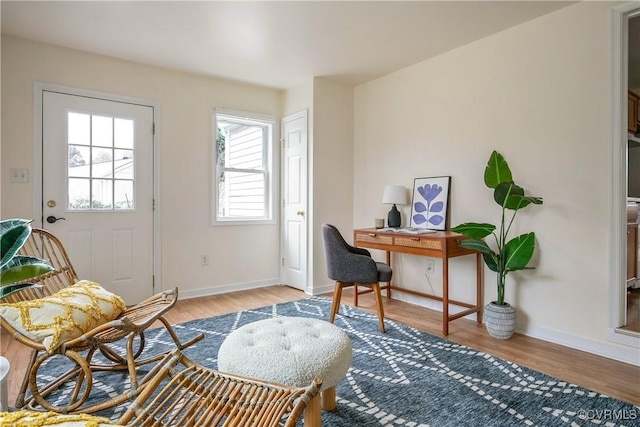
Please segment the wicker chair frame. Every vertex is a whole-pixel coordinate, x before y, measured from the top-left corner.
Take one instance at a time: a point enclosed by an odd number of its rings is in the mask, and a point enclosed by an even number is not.
[[[53,354],[49,354],[43,345],[22,334],[0,317],[0,326],[16,340],[32,349],[28,365],[15,402],[15,408],[39,409],[38,405],[47,410],[62,413],[91,413],[109,408],[134,398],[160,368],[158,363],[139,381],[136,370],[139,366],[161,361],[170,351],[166,351],[140,359],[145,345],[144,331],[157,321],[166,329],[177,349],[182,350],[201,340],[205,336],[201,333],[182,344],[170,324],[162,315],[174,306],[178,298],[178,289],[158,293],[137,305],[129,307],[115,320],[97,327],[80,337],[64,342]],[[6,298],[6,302],[16,302],[45,297],[77,282],[78,278],[65,249],[59,239],[48,231],[34,228],[19,253],[46,259],[55,269],[28,281],[42,286],[25,289]],[[117,371],[128,370],[130,388],[120,395],[96,404],[85,404],[91,393],[94,371]],[[37,384],[38,371],[44,361],[56,355],[64,356],[73,362],[71,369],[43,386]],[[55,405],[47,401],[48,397],[63,384],[73,383],[73,388],[63,405]],[[126,354],[122,355],[108,345],[126,339]],[[98,350],[107,359],[108,363],[96,363],[91,360]]]
[[[296,388],[225,373],[203,367],[190,360],[181,351],[177,350],[167,356],[156,374],[116,424],[141,427],[171,426],[175,427],[206,426],[295,426],[297,421],[312,401],[317,400],[322,381],[318,377],[308,387]]]

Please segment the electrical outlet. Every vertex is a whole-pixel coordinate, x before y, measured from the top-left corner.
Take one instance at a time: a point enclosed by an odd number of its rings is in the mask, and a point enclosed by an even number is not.
[[[204,266],[208,266],[209,264],[209,256],[207,255],[201,255],[201,265]]]
[[[427,273],[430,274],[432,274],[434,270],[435,266],[434,260],[430,259],[427,259],[426,262],[425,268]]]

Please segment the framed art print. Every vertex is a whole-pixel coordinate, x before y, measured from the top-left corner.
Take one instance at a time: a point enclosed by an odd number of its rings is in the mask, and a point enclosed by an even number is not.
[[[450,182],[451,176],[437,177],[415,178],[412,196],[411,213],[411,219],[410,223],[411,227],[426,228],[437,230],[445,230],[447,226],[448,212],[448,206]]]

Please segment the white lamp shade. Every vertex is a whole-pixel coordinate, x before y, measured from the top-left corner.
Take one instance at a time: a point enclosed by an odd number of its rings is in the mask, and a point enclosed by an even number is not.
[[[402,205],[407,204],[407,195],[406,188],[403,186],[389,185],[385,187],[382,200],[382,203],[387,204],[398,204]]]

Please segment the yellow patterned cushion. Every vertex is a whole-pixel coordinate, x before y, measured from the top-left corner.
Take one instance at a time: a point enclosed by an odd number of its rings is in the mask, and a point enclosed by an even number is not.
[[[23,410],[14,412],[4,412],[0,413],[0,427],[26,427],[55,426],[60,427],[64,426],[69,427],[98,427],[115,425],[105,418],[84,414],[64,415],[51,412],[41,412]]]
[[[125,303],[121,298],[103,289],[99,284],[89,281],[83,280],[48,297],[15,303],[0,304],[0,315],[18,331],[33,340],[42,343],[49,353],[53,353],[63,342],[80,336],[98,326],[117,318],[125,308]]]

